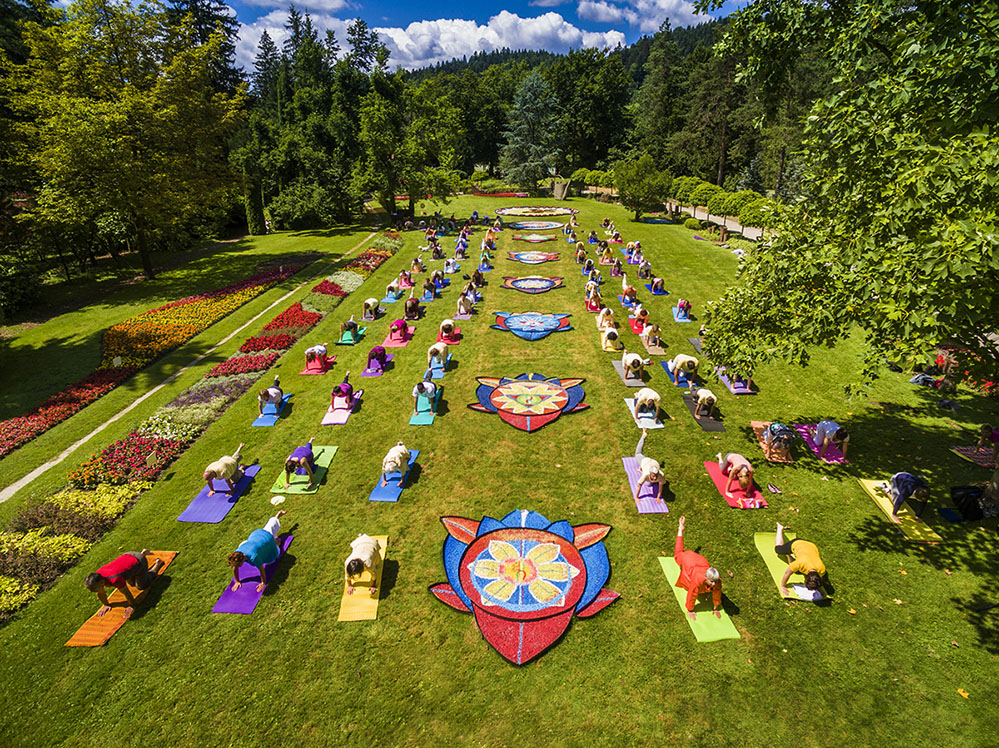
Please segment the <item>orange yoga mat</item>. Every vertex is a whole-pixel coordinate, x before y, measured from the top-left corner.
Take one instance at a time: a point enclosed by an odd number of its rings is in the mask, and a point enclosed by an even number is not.
[[[125,624],[124,607],[114,606],[103,616],[93,615],[85,622],[65,645],[70,647],[81,646],[102,646]],[[151,567],[156,559],[161,559],[164,563],[156,576],[160,576],[170,564],[177,554],[177,551],[150,551],[147,560]],[[112,605],[126,601],[124,594],[116,589],[108,598]],[[141,602],[149,590],[140,591],[130,585],[129,590],[136,602]]]
[[[766,450],[764,440],[764,431],[772,422],[751,421],[750,424],[758,441],[759,445],[766,457]],[[794,464],[794,458],[782,459],[775,456],[772,458],[767,458],[769,462],[783,464]]]

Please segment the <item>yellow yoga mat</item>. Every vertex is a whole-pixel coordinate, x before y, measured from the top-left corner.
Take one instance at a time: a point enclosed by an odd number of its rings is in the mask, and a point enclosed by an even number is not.
[[[903,535],[912,540],[924,543],[937,543],[942,542],[941,536],[924,522],[917,521],[914,511],[904,502],[898,514],[900,522],[898,526]],[[888,481],[882,480],[858,479],[861,486],[883,512],[890,518],[893,504],[889,494]]]
[[[788,565],[788,559],[775,553],[776,533],[764,532],[755,532],[754,537],[754,542],[758,551],[762,557],[777,588],[778,594],[789,599],[799,599],[792,588],[794,584],[804,584],[804,576],[798,572],[792,573],[788,581],[788,595],[783,595],[780,589],[784,573]],[[793,540],[797,537],[795,533],[784,531],[784,541]]]
[[[366,570],[355,584],[353,594],[347,594],[348,587],[345,580],[338,619],[338,621],[349,621],[376,620],[380,594],[374,597],[370,595],[369,588],[376,585],[380,590],[385,561],[388,535],[376,535],[371,537],[378,541],[380,548],[380,558],[378,566],[374,575]]]

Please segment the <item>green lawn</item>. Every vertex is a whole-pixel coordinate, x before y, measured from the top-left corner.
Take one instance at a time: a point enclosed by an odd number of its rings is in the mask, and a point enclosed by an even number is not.
[[[368,348],[382,341],[399,304],[354,348],[334,347],[338,365],[325,377],[298,377],[305,346],[337,338],[338,325],[409,263],[423,234],[406,234],[406,247],[288,354],[277,369],[294,405],[274,429],[250,429],[256,406],[252,392],[232,406],[68,575],[0,631],[0,675],[5,699],[0,736],[3,745],[431,745],[506,746],[538,741],[551,746],[692,745],[987,745],[999,728],[994,696],[998,629],[996,612],[976,614],[968,606],[996,599],[995,527],[947,525],[930,506],[926,515],[946,542],[927,548],[901,539],[854,480],[914,467],[931,478],[938,502],[949,486],[984,479],[987,474],[946,451],[993,412],[985,400],[961,394],[957,413],[936,409],[935,398],[892,373],[869,389],[874,402],[921,407],[917,415],[844,397],[842,387],[855,375],[862,339],[816,352],[808,369],[767,367],[756,376],[761,394],[739,399],[715,384],[729,429],[719,436],[700,432],[658,365],[650,372],[672,422],[650,436],[646,452],[662,461],[676,497],[667,516],[636,514],[621,463],[640,436],[621,401],[631,393],[620,383],[582,301],[583,280],[565,242],[526,246],[563,252],[560,262],[528,267],[502,259],[514,243],[506,231],[483,300],[454,353],[458,366],[444,378],[446,406],[433,427],[409,427],[410,388],[423,371],[439,320],[454,313],[456,289],[430,305],[410,347],[396,350],[396,367],[380,379],[360,379]],[[513,509],[535,509],[552,520],[609,523],[610,586],[622,598],[592,619],[575,619],[562,642],[520,670],[506,663],[480,636],[472,619],[437,602],[425,588],[443,579],[441,515],[501,517]],[[297,539],[253,616],[222,616],[209,613],[228,576],[224,556],[272,513],[267,490],[287,452],[310,437],[340,448],[319,494],[287,497],[285,524]],[[680,295],[693,300],[695,316],[735,278],[735,256],[679,227],[631,223],[626,209],[576,199],[586,231],[609,214],[628,240],[640,239],[673,296],[640,295],[665,329],[670,355],[686,351],[698,325],[674,325],[668,308]],[[145,607],[103,648],[88,650],[61,647],[96,605],[82,584],[84,575],[118,553],[143,547],[181,551]],[[687,542],[723,570],[727,605],[743,639],[697,645],[655,559],[671,549],[679,515],[687,515]],[[588,408],[528,435],[491,416],[470,410],[478,377],[529,373],[584,378]],[[777,520],[818,544],[838,593],[830,608],[781,601],[753,544],[753,531],[772,531]],[[767,466],[748,427],[749,419],[815,420],[834,416],[853,431],[849,466],[825,466],[800,447],[795,466]],[[187,525],[174,520],[198,490],[203,466],[242,441],[264,468],[252,489],[219,525]],[[357,532],[391,536],[378,621],[337,624],[342,562]],[[782,488],[767,510],[729,510],[702,469],[717,451],[740,451],[755,462],[758,483]],[[367,502],[385,451],[398,439],[421,451],[419,469],[397,505]],[[532,343],[489,328],[493,311],[571,311],[574,329]],[[365,394],[363,406],[344,427],[319,427],[330,389],[348,368]],[[499,288],[503,275],[564,275],[567,288],[534,297]],[[21,451],[37,462],[57,449],[52,432],[97,423],[93,405]],[[334,245],[285,234],[247,243],[272,254]],[[442,210],[459,214],[536,200],[460,198]],[[40,479],[37,491],[50,490],[90,449]],[[150,411],[202,374],[213,359],[148,403]],[[92,335],[108,324],[107,309],[83,313]],[[85,334],[62,345],[66,358],[88,351]],[[95,440],[103,445],[143,418],[146,410]],[[132,298],[126,315],[157,303],[157,297]],[[614,278],[604,298],[618,311]],[[628,349],[641,350],[637,339],[624,327]],[[341,252],[365,235],[342,236]],[[219,339],[226,320],[204,334]],[[218,358],[239,346],[242,334]]]

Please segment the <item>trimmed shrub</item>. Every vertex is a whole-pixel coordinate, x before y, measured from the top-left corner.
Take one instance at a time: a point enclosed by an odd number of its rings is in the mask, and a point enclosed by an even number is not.
[[[69,562],[83,555],[89,548],[91,544],[84,539],[74,534],[60,534],[54,535],[48,534],[49,527],[39,527],[23,532],[0,532],[0,554],[10,554],[29,555],[53,558],[63,562]]]
[[[700,230],[702,227],[701,221],[693,218],[689,218],[684,221],[684,227],[688,229],[696,230]]]
[[[358,273],[344,270],[341,270],[328,275],[326,279],[340,286],[346,293],[351,293],[359,288],[365,280],[364,276]]]

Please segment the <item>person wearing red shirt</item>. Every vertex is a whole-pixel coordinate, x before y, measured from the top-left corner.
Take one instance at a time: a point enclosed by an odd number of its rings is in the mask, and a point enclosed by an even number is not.
[[[680,517],[674,552],[674,558],[680,570],[676,586],[688,591],[685,607],[691,620],[696,620],[694,608],[698,595],[708,592],[712,593],[714,615],[720,619],[721,591],[721,582],[718,570],[710,565],[706,558],[694,551],[684,550],[683,535],[685,524],[685,517]]]
[[[130,618],[137,603],[128,587],[129,583],[141,591],[148,588],[163,565],[163,561],[158,558],[150,569],[146,556],[151,552],[144,549],[140,553],[131,552],[123,554],[86,577],[85,585],[90,591],[95,593],[103,606],[98,612],[97,616],[104,616],[111,608],[104,587],[114,587],[121,590],[128,602],[124,612],[124,618]]]

